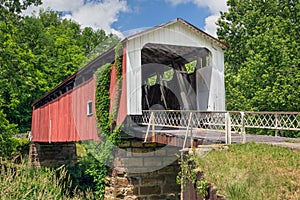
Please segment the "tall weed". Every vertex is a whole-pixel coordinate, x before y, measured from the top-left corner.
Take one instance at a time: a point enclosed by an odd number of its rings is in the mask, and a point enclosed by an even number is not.
[[[71,182],[69,178],[66,170],[63,166],[59,168],[55,169],[43,168],[39,169],[31,168],[26,161],[21,159],[21,162],[17,164],[10,160],[0,158],[0,199],[10,200],[20,199],[25,200],[60,199],[93,199],[93,195],[92,192],[87,192],[84,194],[76,190],[70,191],[71,186]]]

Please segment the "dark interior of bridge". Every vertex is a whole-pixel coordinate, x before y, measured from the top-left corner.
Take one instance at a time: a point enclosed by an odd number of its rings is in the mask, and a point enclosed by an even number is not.
[[[197,109],[197,93],[196,95],[197,88],[196,84],[197,74],[197,70],[209,66],[210,58],[209,60],[210,52],[205,48],[158,44],[148,43],[143,47],[141,57],[142,55],[142,110],[160,110],[164,109],[169,110],[193,110]]]

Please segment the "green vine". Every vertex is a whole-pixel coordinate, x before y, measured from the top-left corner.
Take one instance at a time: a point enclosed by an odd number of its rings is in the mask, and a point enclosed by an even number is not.
[[[95,103],[96,113],[97,126],[99,130],[99,134],[100,142],[88,142],[87,148],[90,155],[93,155],[94,160],[86,171],[86,173],[92,176],[96,186],[95,190],[96,190],[95,194],[101,199],[104,199],[105,191],[105,181],[110,169],[107,167],[113,162],[114,158],[114,152],[117,146],[120,142],[120,127],[115,126],[115,120],[117,115],[117,111],[119,107],[121,82],[122,72],[122,60],[120,52],[122,49],[122,45],[117,45],[115,49],[115,60],[114,64],[109,63],[102,66],[97,70],[95,74],[96,80],[96,99]],[[114,65],[117,72],[117,79],[116,92],[114,95],[115,101],[112,101],[117,105],[112,105],[113,107],[112,113],[110,113],[110,84],[111,70]]]
[[[101,130],[101,135],[109,136],[110,134],[110,125],[111,127],[110,120],[110,116],[109,112],[110,106],[109,89],[110,85],[110,76],[112,64],[108,63],[110,64],[106,64],[98,69],[95,74],[97,86],[96,87],[96,103],[95,101],[96,113],[97,125]]]
[[[204,198],[208,195],[208,189],[209,185],[207,181],[202,177],[200,179],[197,175],[198,172],[195,169],[195,162],[197,158],[196,154],[195,153],[192,155],[188,154],[184,154],[180,159],[179,157],[179,162],[181,169],[176,179],[177,183],[182,185],[184,190],[186,190],[189,183],[193,184],[198,194]]]
[[[208,194],[208,189],[209,185],[207,181],[203,178],[199,180],[196,180],[196,189],[199,195],[200,195],[204,197],[206,197]]]
[[[117,81],[116,82],[114,98],[115,98],[113,102],[116,104],[112,105],[112,119],[115,120],[117,119],[117,116],[120,102],[121,92],[121,88],[122,70],[122,49],[123,51],[122,45],[120,42],[115,48],[115,59],[114,66],[116,70],[116,77]]]
[[[122,53],[123,48],[122,47],[122,43],[119,43],[115,48],[115,63],[117,71],[117,79],[120,80],[122,75],[122,55],[123,51]]]

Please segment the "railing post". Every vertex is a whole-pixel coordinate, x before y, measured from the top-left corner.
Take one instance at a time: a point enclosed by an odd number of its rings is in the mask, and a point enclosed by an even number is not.
[[[150,115],[149,122],[148,120],[148,125],[145,137],[144,142],[147,142],[147,140],[150,128],[150,127],[152,123],[152,129],[154,129],[154,125],[153,127],[154,123],[153,125],[154,119],[153,121],[154,115],[153,110]],[[153,133],[153,130],[152,131]]]
[[[191,145],[190,143],[192,149],[193,145],[194,147],[193,142],[194,142],[193,137],[193,124],[192,117],[193,113],[192,112],[190,113],[191,117],[190,115],[191,120],[190,129],[190,139],[191,137],[190,141]]]
[[[241,123],[242,128],[241,126],[242,141],[243,144],[246,143],[246,138],[245,123],[245,113],[243,112],[241,112],[241,121],[242,125]]]
[[[192,112],[190,112],[188,123],[186,132],[184,141],[182,150],[185,148],[187,140],[188,134],[189,129],[192,117]]]
[[[225,144],[228,144],[228,121],[227,123],[228,119],[228,113],[225,113]]]
[[[278,135],[278,126],[279,122],[278,115],[276,112],[275,117],[275,137],[279,136]]]
[[[231,144],[231,123],[230,114],[228,111],[225,115],[225,143],[227,144]]]
[[[151,120],[152,124],[152,142],[155,142],[155,126],[154,113],[152,112],[153,113],[152,118],[152,122]]]

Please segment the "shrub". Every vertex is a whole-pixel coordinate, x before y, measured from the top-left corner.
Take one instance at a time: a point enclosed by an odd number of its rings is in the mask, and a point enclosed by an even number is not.
[[[18,145],[18,141],[14,138],[12,138],[12,135],[17,133],[18,131],[15,124],[10,124],[2,110],[0,110],[0,157],[7,157],[16,152],[16,149]]]

